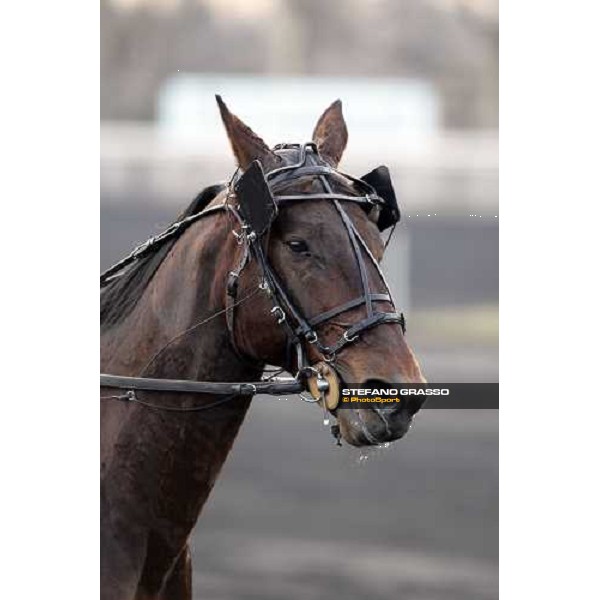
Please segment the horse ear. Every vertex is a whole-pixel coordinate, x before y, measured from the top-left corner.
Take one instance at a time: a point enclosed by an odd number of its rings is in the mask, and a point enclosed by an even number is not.
[[[341,159],[348,140],[348,133],[342,112],[342,101],[338,99],[328,107],[319,119],[313,133],[312,139],[316,143],[320,154],[330,161],[335,168],[338,165]]]
[[[263,140],[258,136],[236,116],[230,112],[220,95],[216,95],[216,99],[225,128],[233,151],[238,164],[245,171],[255,159],[261,162],[265,173],[277,165],[279,159],[269,148]]]

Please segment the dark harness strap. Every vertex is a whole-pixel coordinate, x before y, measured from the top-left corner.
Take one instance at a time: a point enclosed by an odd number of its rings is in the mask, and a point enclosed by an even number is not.
[[[338,315],[360,306],[365,303],[365,297],[361,296],[339,306],[320,314],[316,317],[311,318],[309,322],[312,327],[316,327]],[[369,294],[370,302],[385,302],[392,303],[391,295],[387,294]]]
[[[179,393],[203,393],[217,395],[227,395],[234,394],[238,395],[269,394],[289,394],[298,393],[304,391],[304,386],[298,379],[282,378],[249,383],[245,382],[203,382],[187,380],[161,379],[132,377],[100,374],[100,386],[119,389],[146,391],[155,391]]]
[[[100,275],[100,288],[105,287],[114,278],[119,276],[123,270],[132,263],[155,251],[160,245],[169,240],[179,236],[192,224],[200,219],[217,212],[223,211],[228,207],[224,204],[210,206],[198,213],[176,222],[171,225],[164,231],[158,235],[150,238],[141,244],[135,247],[133,251],[127,256],[110,267]]]

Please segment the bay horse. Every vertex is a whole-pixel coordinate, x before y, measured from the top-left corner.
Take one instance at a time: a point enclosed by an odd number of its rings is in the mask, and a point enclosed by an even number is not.
[[[369,184],[336,170],[349,138],[339,101],[334,102],[318,120],[310,143],[281,145],[271,149],[217,97],[220,113],[239,169],[229,185],[211,186],[199,194],[168,235],[147,245],[134,261],[103,281],[101,292],[101,371],[126,376],[213,382],[257,381],[268,363],[294,374],[326,363],[341,381],[377,385],[389,382],[424,382],[419,365],[405,338],[403,317],[397,314],[378,264],[385,248],[380,233],[392,211],[374,201],[377,197]],[[225,460],[251,402],[252,392],[233,394],[215,402],[215,395],[139,391],[135,402],[118,402],[107,387],[101,387],[101,574],[102,600],[182,600],[191,598],[191,563],[188,539]],[[347,409],[337,411],[340,437],[354,446],[378,444],[403,437],[420,405],[403,405],[392,409]]]

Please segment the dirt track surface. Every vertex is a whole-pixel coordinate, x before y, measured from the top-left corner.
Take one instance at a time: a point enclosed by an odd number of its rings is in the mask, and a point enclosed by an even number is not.
[[[405,440],[367,453],[347,447],[335,447],[317,408],[294,401],[285,402],[261,397],[257,398],[193,536],[194,597],[206,600],[252,600],[345,598],[351,600],[375,599],[430,600],[492,600],[498,597],[497,551],[498,547],[498,411],[422,411]]]

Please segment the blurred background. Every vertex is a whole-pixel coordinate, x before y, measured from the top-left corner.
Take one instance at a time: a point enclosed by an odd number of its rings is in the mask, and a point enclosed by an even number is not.
[[[381,163],[390,166],[403,212],[384,263],[397,303],[408,319],[408,337],[429,382],[497,382],[498,378],[498,7],[496,0],[101,0],[101,257],[103,269],[151,235],[160,232],[207,185],[228,179],[235,167],[213,96],[220,92],[231,109],[270,144],[307,141],[320,114],[336,98],[342,99],[350,137],[341,168],[359,177]],[[196,597],[210,600],[343,597],[350,599],[485,599],[497,597],[498,497],[498,420],[496,411],[421,411],[409,436],[396,444],[367,452],[335,447],[317,409],[297,402],[257,397],[193,537]]]

